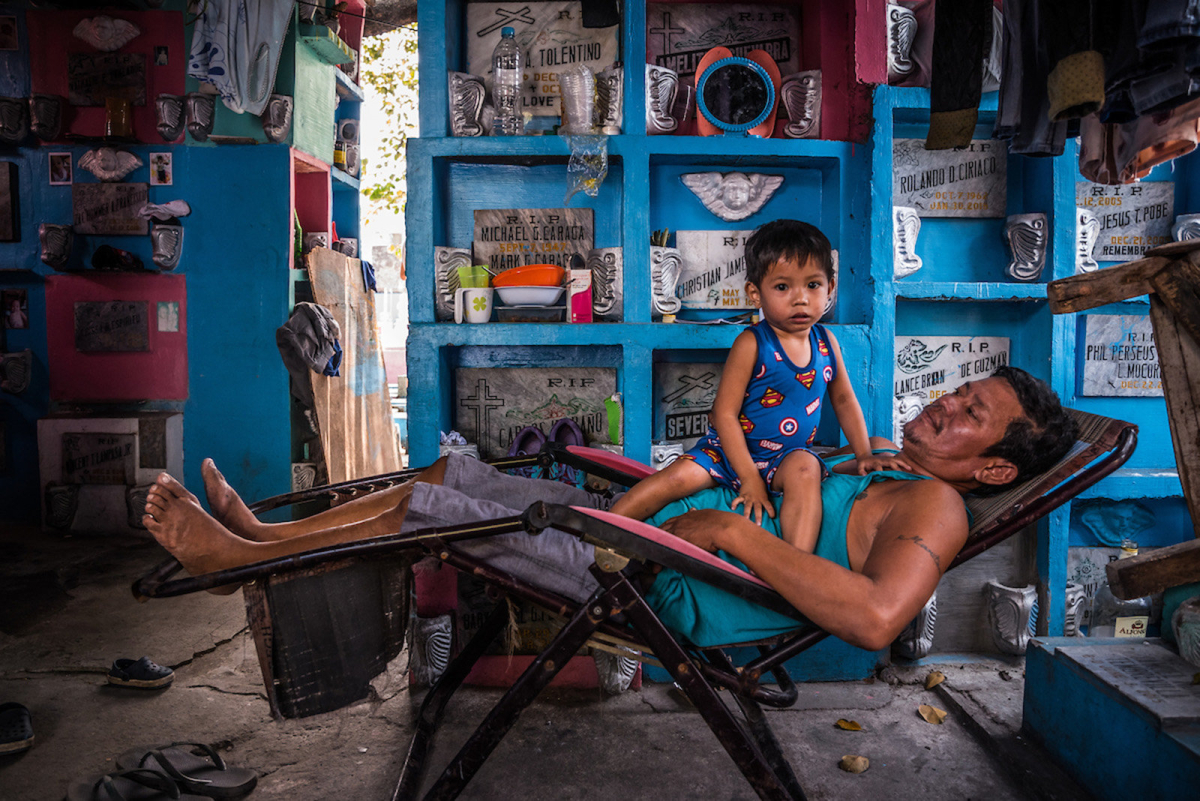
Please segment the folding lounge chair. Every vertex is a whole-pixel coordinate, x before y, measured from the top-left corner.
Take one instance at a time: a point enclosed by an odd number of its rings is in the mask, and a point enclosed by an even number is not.
[[[804,798],[804,793],[769,726],[760,705],[784,708],[794,703],[798,693],[783,664],[828,635],[804,619],[783,598],[757,578],[652,526],[591,509],[536,503],[519,515],[494,521],[387,536],[192,578],[167,580],[179,566],[167,563],[134,585],[136,595],[155,597],[176,595],[236,582],[258,581],[282,571],[310,568],[334,560],[402,553],[434,556],[453,567],[471,572],[508,595],[533,602],[566,619],[565,625],[492,709],[425,797],[453,798],[461,791],[521,713],[573,655],[594,636],[653,654],[685,692],[761,799]],[[968,500],[974,521],[966,544],[950,567],[958,565],[1050,512],[1125,463],[1136,445],[1136,425],[1073,411],[1081,427],[1080,439],[1064,459],[1052,469],[999,496]],[[695,648],[671,635],[644,600],[635,575],[648,562],[685,572],[744,598],[797,619],[796,631],[754,644],[761,655],[736,668],[722,648]],[[596,545],[596,561],[590,569],[601,587],[587,603],[579,604],[504,574],[455,547],[457,541],[521,530],[535,532],[551,526]],[[420,707],[411,744],[393,799],[414,798],[421,784],[426,752],[449,698],[506,623],[506,604],[499,604],[430,690]],[[561,458],[576,466],[627,485],[648,473],[648,468],[601,451],[571,447],[541,458]],[[337,486],[342,493],[401,479],[398,474]],[[726,688],[741,711],[739,717],[716,693]],[[311,499],[313,491],[280,497],[282,502]],[[585,461],[594,454],[599,463],[586,466]]]

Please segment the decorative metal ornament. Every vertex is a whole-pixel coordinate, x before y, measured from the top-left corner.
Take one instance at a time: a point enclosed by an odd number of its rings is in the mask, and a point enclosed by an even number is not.
[[[678,122],[671,114],[680,77],[675,71],[647,63],[646,68],[646,135],[670,134],[676,130]]]
[[[28,389],[31,378],[33,362],[32,352],[29,348],[22,351],[9,353],[0,353],[0,390],[14,395],[23,393]]]
[[[655,315],[676,314],[682,306],[682,300],[675,296],[676,285],[682,270],[682,258],[679,250],[675,248],[651,246],[650,251],[651,263],[652,309]]]
[[[937,614],[937,596],[935,592],[926,603],[911,623],[907,626],[894,643],[894,651],[903,658],[913,660],[923,658],[931,652],[934,636]]]
[[[24,98],[0,97],[0,144],[18,145],[29,135],[29,108],[28,103]]]
[[[181,255],[184,232],[182,225],[157,223],[150,229],[150,234],[152,246],[152,259],[155,264],[165,271],[172,271],[178,266]]]
[[[487,94],[483,77],[454,71],[448,73],[451,135],[460,137],[471,136],[480,136],[484,135],[483,114],[484,103]]]
[[[915,12],[897,4],[887,4],[888,74],[889,83],[893,83],[907,76],[913,71],[915,64],[911,57],[911,51],[916,36],[918,24]]]
[[[1031,282],[1039,279],[1045,267],[1048,227],[1047,218],[1044,212],[1009,216],[1006,220],[1003,233],[1012,258],[1004,273],[1014,280]]]
[[[1082,208],[1077,208],[1076,217],[1076,275],[1095,271],[1100,267],[1092,254],[1101,229],[1100,220],[1092,211]]]
[[[351,177],[357,177],[360,169],[360,157],[359,146],[356,144],[348,144],[345,149],[345,159],[346,163],[345,170]]]
[[[822,99],[822,79],[820,70],[813,70],[792,74],[782,81],[780,91],[781,99],[790,120],[783,128],[784,137],[795,139],[818,138],[820,134],[820,122]]]
[[[1004,654],[1020,656],[1025,653],[1029,640],[1034,634],[1038,607],[1036,587],[1032,585],[1024,587],[1006,587],[993,579],[985,584],[983,590],[987,608],[988,624],[994,646]]]
[[[317,472],[317,467],[315,463],[309,462],[303,462],[299,463],[292,463],[292,481],[291,479],[292,492],[298,492],[310,489],[316,484]]]
[[[146,484],[138,486],[128,487],[125,494],[127,513],[127,522],[129,527],[137,529],[146,529],[143,520],[146,514],[146,503],[149,492],[154,484]]]
[[[469,249],[465,249],[437,246],[435,250],[435,314],[438,321],[453,321],[454,296],[460,286],[458,268],[473,265],[472,254]]]
[[[1084,608],[1088,598],[1085,586],[1080,583],[1068,582],[1066,586],[1065,599],[1064,635],[1069,637],[1080,636],[1080,629]]]
[[[450,614],[429,618],[414,618],[412,637],[411,668],[414,682],[418,685],[430,685],[437,680],[448,667],[452,645],[452,625]]]
[[[135,155],[129,152],[110,147],[102,147],[85,153],[79,160],[79,166],[89,171],[98,179],[105,182],[113,182],[120,181],[133,171],[143,165],[142,160]]]
[[[623,71],[619,62],[595,75],[596,98],[593,121],[595,127],[602,133],[608,135],[620,135],[623,119]]]
[[[893,209],[893,239],[894,279],[900,279],[913,274],[923,267],[922,259],[916,254],[916,246],[921,224],[917,209],[896,205]]]
[[[622,285],[623,267],[623,251],[621,247],[592,249],[588,253],[585,264],[592,275],[593,305],[593,313],[599,320],[620,321],[623,316],[623,289]]]
[[[264,134],[269,142],[276,143],[283,142],[287,137],[290,131],[293,119],[294,101],[291,96],[279,94],[271,94],[260,118],[262,123]]]
[[[1132,500],[1094,500],[1082,505],[1078,512],[1078,519],[1095,537],[1098,542],[1108,547],[1119,547],[1125,539],[1136,539],[1139,534],[1154,527],[1158,521],[1153,511],[1140,502]]]
[[[696,93],[695,86],[688,82],[681,82],[677,87],[674,100],[670,111],[671,117],[675,120],[677,127],[694,118],[696,114]]]
[[[637,654],[630,649],[619,646],[614,647],[621,653],[614,653],[594,647],[592,653],[599,681],[600,688],[608,695],[619,695],[628,690],[638,669],[638,660],[622,654]]]
[[[57,139],[62,131],[63,110],[65,105],[65,100],[60,95],[37,93],[29,98],[30,127],[33,134],[41,141],[51,141]]]
[[[1200,239],[1200,214],[1189,214],[1177,216],[1172,227],[1172,234],[1174,241],[1182,241],[1194,239]]]
[[[658,441],[652,443],[651,452],[651,465],[655,470],[660,471],[668,466],[684,453],[685,449],[682,442],[676,441]]]
[[[182,95],[161,94],[155,99],[156,127],[161,138],[167,142],[173,142],[179,139],[183,132],[186,120],[185,115],[185,99]]]
[[[140,35],[141,31],[136,25],[126,20],[102,15],[81,20],[73,30],[73,35],[103,52],[115,52]]]
[[[186,127],[189,134],[198,142],[205,142],[212,131],[215,120],[215,95],[196,92],[186,94]]]
[[[706,209],[723,220],[730,222],[744,219],[758,212],[783,183],[784,176],[753,173],[749,174],[738,172],[723,173],[715,172],[689,173],[681,175],[681,181],[702,202]]]
[[[71,527],[78,509],[78,504],[81,485],[77,484],[68,484],[64,485],[50,484],[45,488],[45,522],[47,526],[60,530],[66,530]]]
[[[62,225],[43,223],[38,228],[40,247],[40,257],[42,262],[58,271],[64,268],[68,262],[74,243],[73,228],[69,225]]]

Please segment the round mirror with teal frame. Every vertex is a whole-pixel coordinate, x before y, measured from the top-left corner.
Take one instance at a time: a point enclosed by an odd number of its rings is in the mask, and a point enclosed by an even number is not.
[[[737,55],[717,60],[702,72],[697,83],[697,108],[708,121],[727,135],[743,135],[765,121],[775,106],[775,88],[770,76],[764,67],[752,60]]]

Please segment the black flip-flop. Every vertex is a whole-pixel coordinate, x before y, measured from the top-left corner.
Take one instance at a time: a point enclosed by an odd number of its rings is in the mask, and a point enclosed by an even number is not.
[[[122,658],[115,661],[107,675],[108,682],[114,685],[142,689],[159,689],[170,685],[175,677],[172,669],[157,664],[150,660],[146,655],[137,660]]]
[[[34,734],[30,714],[27,708],[21,704],[13,702],[0,704],[0,755],[16,754],[27,750],[34,744]]]
[[[78,780],[70,785],[65,797],[66,801],[112,801],[118,799],[127,801],[207,801],[203,796],[183,793],[175,781],[163,773],[153,770],[140,769],[115,772]]]
[[[121,755],[117,760],[117,766],[124,769],[147,768],[164,772],[176,782],[183,791],[217,799],[239,798],[253,790],[257,782],[257,775],[248,769],[228,766],[211,746],[198,743],[173,743],[168,745],[149,748],[134,749]],[[196,750],[202,751],[202,755],[194,754]]]

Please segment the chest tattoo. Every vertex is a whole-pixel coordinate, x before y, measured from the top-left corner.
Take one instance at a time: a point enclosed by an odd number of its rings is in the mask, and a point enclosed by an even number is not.
[[[855,502],[865,500],[868,496],[868,489],[864,488],[856,497]]]
[[[936,553],[928,546],[924,542],[922,537],[918,535],[900,536],[897,539],[901,541],[911,541],[926,552],[933,560],[940,576],[942,571],[941,568],[940,556]]]

